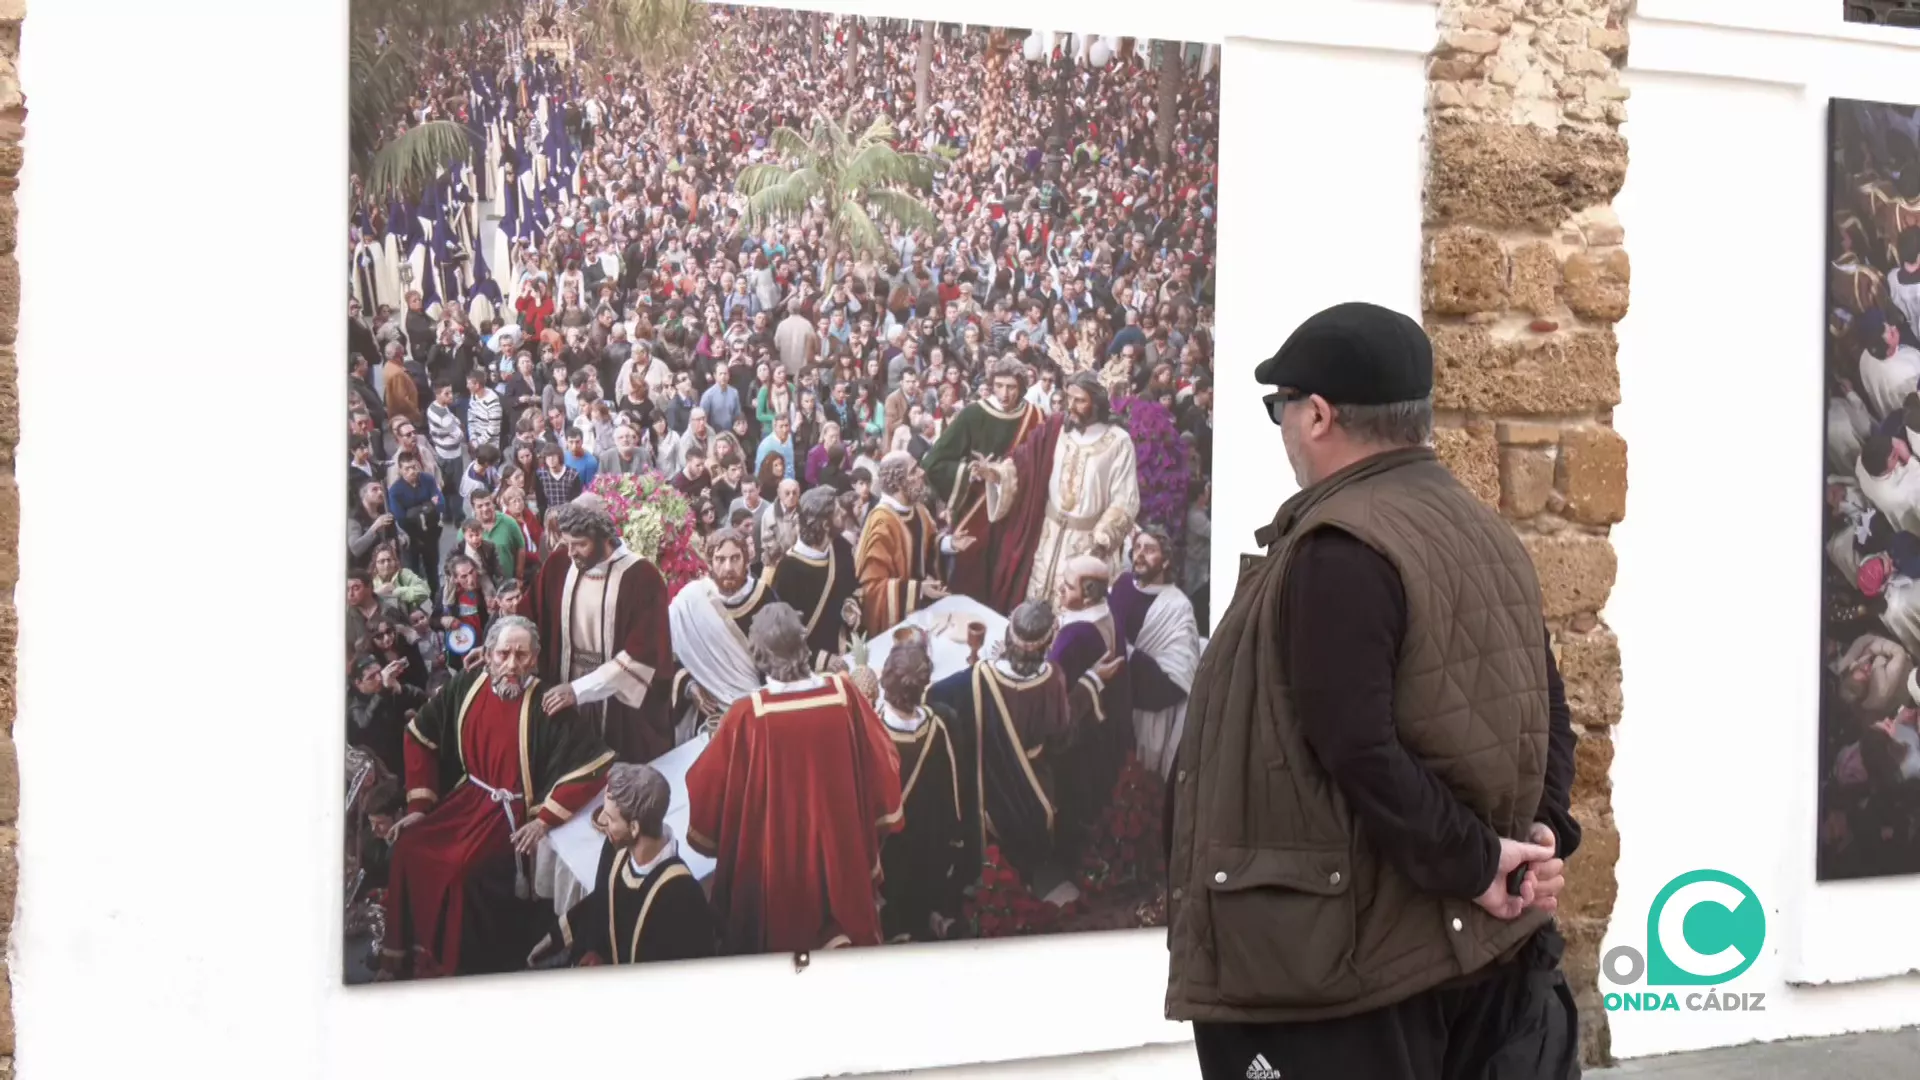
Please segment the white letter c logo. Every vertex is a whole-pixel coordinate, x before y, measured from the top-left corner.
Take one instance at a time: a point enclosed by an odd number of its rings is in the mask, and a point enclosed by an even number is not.
[[[1711,955],[1702,954],[1693,949],[1685,936],[1684,925],[1687,916],[1698,904],[1715,903],[1731,913],[1749,898],[1742,891],[1722,881],[1698,880],[1684,885],[1667,898],[1658,917],[1659,944],[1669,960],[1679,969],[1699,977],[1714,978],[1730,972],[1748,960],[1736,947],[1729,946]]]

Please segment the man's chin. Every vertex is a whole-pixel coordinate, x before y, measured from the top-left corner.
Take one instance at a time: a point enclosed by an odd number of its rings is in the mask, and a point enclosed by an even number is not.
[[[525,679],[517,677],[503,676],[491,676],[490,680],[495,695],[504,701],[512,702],[518,700],[524,692],[527,684]]]

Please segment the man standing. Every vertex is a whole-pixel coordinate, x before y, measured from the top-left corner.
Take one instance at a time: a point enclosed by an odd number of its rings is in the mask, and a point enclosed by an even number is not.
[[[534,599],[546,642],[540,663],[551,684],[543,702],[550,711],[574,707],[598,725],[608,746],[625,762],[648,762],[673,748],[668,708],[672,651],[666,614],[668,587],[654,564],[632,553],[620,542],[608,512],[595,496],[562,506],[555,521],[555,552],[540,569]]]
[[[474,490],[469,500],[474,514],[474,520],[493,549],[497,558],[497,566],[503,580],[524,580],[527,568],[525,536],[518,522],[498,513],[496,493],[486,487]]]
[[[918,465],[905,452],[893,452],[881,460],[877,484],[881,494],[880,503],[867,515],[854,559],[860,585],[863,627],[870,633],[883,632],[929,602],[947,597],[948,588],[935,578],[936,552],[964,551],[973,544],[972,538],[940,534],[936,523],[923,504],[927,477]]]
[[[764,580],[750,573],[750,542],[734,529],[722,527],[710,534],[706,543],[710,575],[687,583],[674,598],[668,612],[678,670],[673,683],[676,745],[692,738],[701,724],[717,718],[734,703],[760,687],[760,672],[748,651],[746,632],[756,614],[777,598]]]
[[[971,744],[970,760],[961,768],[972,804],[967,866],[977,866],[986,840],[991,837],[1034,895],[1059,906],[1070,903],[1081,895],[1055,854],[1054,833],[1056,819],[1052,765],[1046,751],[1061,748],[1070,730],[1066,684],[1058,669],[1046,660],[1057,628],[1048,604],[1029,601],[1018,606],[1011,615],[999,658],[983,659],[935,684],[928,692],[928,703],[954,717]]]
[[[382,370],[385,406],[389,416],[405,416],[416,423],[420,422],[419,388],[407,368],[405,361],[406,354],[404,344],[394,340],[385,347],[385,364]]]
[[[438,567],[441,531],[440,524],[441,488],[423,472],[419,456],[413,449],[401,451],[397,459],[399,475],[388,489],[388,512],[399,523],[408,540],[408,550],[436,595],[439,588]]]
[[[584,435],[578,428],[570,426],[566,431],[564,461],[566,466],[578,475],[580,484],[583,490],[590,489],[598,470],[598,458],[587,452],[584,445]]]
[[[885,444],[890,446],[895,431],[909,422],[909,411],[912,405],[923,403],[918,370],[909,369],[902,373],[898,388],[887,397],[884,407]]]
[[[710,489],[711,485],[705,451],[696,446],[687,448],[683,458],[684,464],[680,471],[675,474],[670,482],[675,489],[690,500],[697,498]]]
[[[1190,598],[1169,579],[1168,537],[1156,527],[1144,527],[1133,536],[1131,572],[1121,575],[1110,592],[1110,609],[1123,640],[1131,645],[1128,661],[1134,741],[1143,764],[1167,778],[1185,725],[1187,704],[1200,651],[1198,624]]]
[[[776,349],[782,362],[793,376],[798,376],[813,359],[821,353],[820,339],[811,320],[812,306],[810,302],[801,302],[790,306],[790,314],[779,323],[774,336]]]
[[[434,399],[427,409],[427,425],[440,487],[448,491],[457,491],[464,468],[467,445],[463,424],[459,415],[453,408],[455,398],[453,385],[443,383],[434,387]],[[456,526],[461,520],[459,499],[448,499],[448,518]]]
[[[964,859],[968,826],[958,752],[947,721],[922,702],[933,671],[925,636],[917,631],[910,641],[895,644],[882,667],[880,717],[899,757],[904,821],[901,833],[887,839],[882,852],[883,894],[882,923],[888,942],[946,939],[962,912],[964,890],[978,874]]]
[[[754,664],[767,673],[767,685],[731,704],[709,744],[687,772],[690,847],[716,860],[711,896],[720,918],[724,953],[788,952],[883,943],[876,876],[883,839],[902,828],[900,768],[886,730],[863,695],[842,675],[814,675],[802,620],[792,607],[774,602],[753,619],[747,636]]]
[[[791,438],[790,419],[783,413],[774,418],[771,432],[759,443],[755,459],[756,472],[769,456],[779,454],[785,461],[785,477],[798,478],[800,474],[796,471],[794,447]]]
[[[647,457],[641,450],[639,444],[639,428],[630,423],[623,423],[616,427],[614,436],[615,448],[598,456],[598,466],[596,475],[614,476],[639,474],[649,468]]]
[[[803,619],[816,670],[824,671],[847,651],[849,634],[860,630],[860,606],[855,594],[859,586],[852,547],[833,529],[837,511],[836,494],[829,489],[817,488],[805,492],[799,499],[798,539],[776,566],[771,583],[775,594],[798,610]]]
[[[987,459],[998,458],[1045,427],[1046,415],[1022,399],[1026,388],[1026,368],[1016,361],[1000,360],[990,367],[987,398],[967,405],[947,426],[921,462],[935,495],[945,503],[955,534],[973,540],[954,564],[953,590],[986,603],[1004,613],[1024,595],[1025,581],[998,583],[995,576],[1010,569],[1021,553],[1001,545],[990,535],[986,501]]]
[[[735,419],[742,413],[739,393],[730,384],[731,379],[729,365],[722,361],[713,364],[714,381],[701,396],[699,404],[707,416],[709,424],[721,431],[732,429]]]
[[[500,445],[503,426],[504,401],[488,384],[488,374],[484,369],[476,367],[467,372],[466,383],[468,391],[467,408],[467,436],[469,444],[476,450],[480,447],[491,445],[497,450]]]
[[[1309,318],[1255,375],[1278,390],[1265,398],[1302,488],[1256,536],[1269,555],[1245,574],[1202,660],[1174,772],[1167,1015],[1193,1023],[1203,1075],[1240,1080],[1254,1063],[1280,1076],[1487,1077],[1505,1060],[1529,1078],[1577,1075],[1578,1019],[1557,962],[1563,945],[1550,922],[1579,831],[1568,809],[1575,745],[1544,622],[1534,567],[1510,526],[1456,481],[1431,451],[1432,348],[1417,322],[1372,304],[1344,304]]]
[[[1024,598],[1044,600],[1056,595],[1063,566],[1074,555],[1091,554],[1113,567],[1139,510],[1137,469],[1132,438],[1125,428],[1111,424],[1107,393],[1092,373],[1079,373],[1067,383],[1065,412],[1050,418],[1007,457],[987,467],[986,517],[999,527],[994,530],[996,599],[1006,602],[1002,589],[1024,587]]]
[[[700,958],[714,955],[717,934],[712,913],[700,884],[678,854],[678,841],[665,821],[671,795],[669,784],[657,770],[645,764],[621,763],[609,767],[604,804],[593,816],[592,825],[606,838],[591,892],[558,918],[558,925],[528,956],[531,965],[556,946],[564,948],[575,965],[624,964]]]
[[[552,828],[566,821],[598,792],[613,754],[602,745],[590,725],[563,710],[556,713],[535,696],[539,633],[531,622],[515,615],[498,619],[486,633],[484,666],[456,675],[407,726],[404,746],[407,814],[395,822],[380,976],[386,978],[515,970],[521,965],[540,926],[524,863]]]

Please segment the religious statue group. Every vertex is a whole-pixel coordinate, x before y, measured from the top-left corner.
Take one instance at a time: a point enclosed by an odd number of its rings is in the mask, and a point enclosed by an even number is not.
[[[1133,437],[1110,418],[1107,391],[1091,372],[1067,381],[1064,408],[1049,414],[1029,402],[1022,369],[993,370],[986,395],[966,407],[919,460],[899,450],[880,459],[869,506],[849,522],[830,489],[808,490],[796,506],[797,537],[780,553],[764,553],[757,530],[718,528],[705,539],[706,573],[673,595],[657,567],[626,549],[605,505],[588,493],[558,510],[556,543],[523,603],[488,620],[467,667],[412,710],[398,741],[405,799],[377,838],[388,845],[380,978],[816,949],[969,936],[964,909],[992,845],[1035,900],[1063,906],[1080,898],[1074,876],[1130,755],[1164,778],[1172,764],[1201,643],[1192,604],[1168,573],[1177,555],[1165,534],[1141,525]],[[606,839],[595,877],[564,913],[535,894],[534,868],[550,835],[602,796],[591,823]],[[1006,618],[1000,641],[974,642],[966,666],[936,679],[932,632],[911,617],[949,596],[965,596]],[[685,774],[685,834],[667,825],[673,785],[653,763],[695,739],[706,742]],[[861,664],[862,639],[890,644],[878,673]],[[702,881],[680,855],[683,847],[714,867]]]

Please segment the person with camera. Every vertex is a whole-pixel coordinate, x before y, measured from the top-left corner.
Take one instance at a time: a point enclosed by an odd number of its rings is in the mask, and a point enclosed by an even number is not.
[[[388,490],[388,510],[408,539],[407,552],[435,594],[439,592],[438,562],[442,516],[442,491],[436,478],[424,471],[419,454],[414,449],[401,451],[397,460],[399,475]]]

